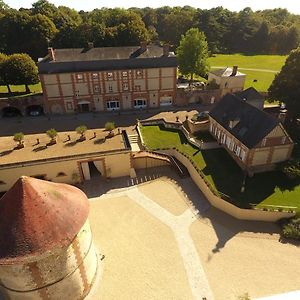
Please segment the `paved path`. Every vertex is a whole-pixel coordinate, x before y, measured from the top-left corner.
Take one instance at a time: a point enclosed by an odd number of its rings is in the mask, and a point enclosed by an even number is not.
[[[191,290],[194,296],[195,300],[203,300],[201,299],[213,300],[214,298],[197,251],[189,232],[189,228],[196,218],[196,213],[190,209],[187,209],[181,216],[175,216],[139,191],[137,187],[132,187],[125,190],[113,191],[102,196],[99,198],[115,198],[121,196],[127,196],[169,227],[174,233],[187,275]]]
[[[273,73],[275,74],[279,72],[279,70],[262,69],[250,68],[245,68],[239,67],[239,70],[252,71],[264,72]],[[215,69],[219,69],[226,68],[226,66],[213,66],[210,68]]]

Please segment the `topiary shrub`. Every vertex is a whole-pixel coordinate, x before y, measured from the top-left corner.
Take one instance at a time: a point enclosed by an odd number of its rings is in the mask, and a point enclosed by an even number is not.
[[[87,130],[87,126],[85,125],[81,125],[79,126],[75,129],[78,134],[80,134],[80,139],[81,141],[85,140],[85,134]]]
[[[300,218],[295,218],[293,219],[292,219],[287,223],[283,225],[282,233],[284,237],[293,239],[300,240]]]
[[[24,147],[24,143],[23,145],[24,139],[24,134],[21,132],[17,133],[15,133],[14,136],[14,141],[18,142],[17,149],[20,149]]]
[[[287,177],[291,179],[295,179],[300,178],[300,159],[293,159],[295,160],[291,160],[283,164],[282,170],[286,175]]]

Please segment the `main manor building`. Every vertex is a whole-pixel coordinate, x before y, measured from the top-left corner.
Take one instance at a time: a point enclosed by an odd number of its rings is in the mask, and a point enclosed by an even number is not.
[[[94,111],[108,111],[167,106],[173,104],[176,94],[176,78],[177,64],[175,55],[169,51],[168,44],[161,47],[142,43],[140,47],[114,47],[94,48],[92,44],[82,49],[55,49],[50,48],[47,56],[39,61],[38,68],[45,99],[44,108],[45,112],[57,114]]]

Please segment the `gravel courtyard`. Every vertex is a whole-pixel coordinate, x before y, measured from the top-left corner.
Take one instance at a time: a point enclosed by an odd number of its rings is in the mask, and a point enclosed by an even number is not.
[[[100,188],[97,196],[97,188],[89,186],[86,191],[90,197],[91,210],[90,219],[96,246],[101,253],[105,255],[99,275],[88,299],[196,299],[235,300],[241,295],[248,292],[252,299],[300,289],[298,278],[300,266],[300,252],[297,246],[280,242],[277,224],[238,221],[210,207],[189,177],[184,179],[154,176],[147,174],[140,177],[136,182],[126,179],[105,183],[105,194]]]

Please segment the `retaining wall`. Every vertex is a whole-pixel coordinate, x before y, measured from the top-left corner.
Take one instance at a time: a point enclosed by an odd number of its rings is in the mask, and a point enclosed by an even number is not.
[[[190,175],[194,182],[206,197],[211,204],[211,205],[232,216],[238,219],[245,220],[258,221],[275,222],[283,218],[288,218],[293,217],[296,213],[288,212],[270,211],[266,211],[254,209],[243,209],[236,206],[228,202],[213,194],[200,175],[194,167],[188,158],[181,154],[177,151],[173,149],[161,151],[162,152],[171,155],[177,158],[188,170]]]

